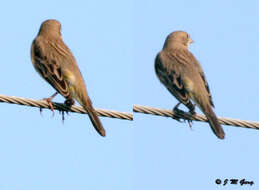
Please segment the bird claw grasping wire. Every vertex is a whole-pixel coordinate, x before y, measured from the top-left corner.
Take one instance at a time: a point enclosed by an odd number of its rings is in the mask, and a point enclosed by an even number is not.
[[[63,114],[62,115],[62,123],[64,123],[65,119],[65,112],[68,116],[69,114],[70,113],[66,110],[59,110],[59,113]]]
[[[55,92],[53,95],[48,98],[43,98],[43,100],[47,102],[48,105],[52,112],[52,113],[53,118],[55,114],[54,110],[54,107],[51,101],[58,93],[59,92]],[[42,114],[42,109],[40,106],[40,114]]]
[[[178,113],[180,113],[184,112],[177,107],[182,103],[179,102],[173,109],[174,114],[173,114],[172,118],[176,120],[181,123],[184,122],[180,120],[182,119],[184,119],[176,115],[181,115]]]
[[[187,121],[189,125],[189,126],[192,130],[192,120],[190,119],[177,116],[178,115],[182,115],[184,116],[185,114],[186,113],[178,108],[181,103],[179,102],[173,109],[174,115],[171,117],[176,120],[177,120],[177,121],[182,123]],[[195,109],[191,110],[188,112],[192,115],[195,115],[196,114],[194,110]],[[180,120],[182,119],[183,121]]]
[[[71,106],[75,103],[73,99],[66,99],[64,103],[64,104],[70,108],[71,108]],[[60,110],[60,112],[62,115],[62,121],[64,124],[65,116],[65,112],[68,116],[69,114],[68,110]]]

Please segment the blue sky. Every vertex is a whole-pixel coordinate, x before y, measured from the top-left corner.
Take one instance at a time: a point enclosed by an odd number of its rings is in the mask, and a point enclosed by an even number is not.
[[[2,72],[0,76],[1,84],[1,94],[39,99],[50,96],[55,91],[33,69],[30,58],[30,47],[42,21],[52,18],[61,21],[63,38],[74,54],[85,80],[89,94],[95,107],[120,111],[131,112],[133,103],[167,109],[173,108],[177,101],[157,79],[154,70],[154,58],[161,49],[167,35],[176,30],[186,30],[195,42],[190,49],[202,65],[211,89],[216,115],[226,117],[258,121],[258,75],[259,71],[258,2],[254,1],[193,1],[138,1],[134,0],[118,1],[76,1],[70,2],[45,0],[41,3],[29,0],[20,2],[10,1],[2,2],[0,14],[2,28],[0,38],[1,44]],[[206,123],[194,122],[192,131],[187,125],[168,118],[134,113],[134,122],[108,118],[100,118],[107,132],[107,138],[101,138],[95,131],[86,115],[70,114],[62,125],[61,116],[56,112],[54,118],[49,110],[44,110],[42,117],[38,109],[2,103],[0,111],[1,118],[0,135],[0,189],[8,190],[33,189],[126,189],[165,189],[216,189],[223,188],[215,184],[216,179],[235,178],[255,181],[254,189],[259,181],[258,164],[259,151],[257,147],[259,132],[255,130],[224,126],[226,137],[225,141],[218,140]],[[243,189],[238,185],[225,185],[224,189]],[[59,95],[54,101],[63,102],[63,98]]]

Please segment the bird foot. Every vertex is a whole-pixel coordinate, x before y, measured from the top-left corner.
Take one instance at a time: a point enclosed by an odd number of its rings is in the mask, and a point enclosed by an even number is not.
[[[42,107],[39,107],[40,113],[41,117],[42,115]]]
[[[66,106],[71,107],[73,104],[74,106],[75,101],[72,99],[66,99],[64,103]]]
[[[173,109],[172,112],[173,110],[174,114],[172,117],[173,119],[177,120],[177,121],[182,123],[183,121],[180,120],[182,119],[184,119],[176,115],[181,115],[179,114],[184,112],[183,111],[179,109],[178,110],[178,106],[182,103],[178,103]]]
[[[42,100],[46,101],[53,114],[53,118],[54,116],[54,109],[53,105],[51,101],[58,93],[59,92],[55,92],[53,95],[48,98],[43,98]],[[40,106],[40,113],[42,116],[42,109]]]
[[[70,108],[75,102],[73,99],[66,99],[64,103],[64,104]],[[65,116],[65,112],[68,116],[69,114],[70,113],[66,110],[61,110],[60,112],[62,115],[62,121],[64,124]]]
[[[65,117],[65,112],[68,116],[69,115],[68,111],[62,110],[61,110],[58,112],[62,114],[62,122],[64,125]]]
[[[48,105],[52,112],[52,113],[53,118],[55,114],[54,110],[54,107],[51,101],[53,98],[49,97],[51,98],[44,98],[43,100],[47,102]],[[42,112],[42,108],[40,108],[40,114]]]
[[[182,123],[182,122],[186,122],[187,121],[190,128],[192,129],[192,119],[180,117],[175,115],[181,115],[185,116],[186,114],[186,113],[178,108],[178,106],[182,103],[178,103],[173,109],[173,111],[175,114],[172,118]],[[191,111],[190,109],[189,114],[193,115],[197,114],[196,113],[194,109],[192,110]]]
[[[187,120],[188,124],[190,128],[191,130],[192,128],[192,120]],[[186,121],[186,120],[185,119],[185,121]]]
[[[192,129],[192,120],[190,119],[186,119],[188,122],[190,128]],[[191,110],[190,109],[189,114],[194,115],[197,113],[193,110]]]

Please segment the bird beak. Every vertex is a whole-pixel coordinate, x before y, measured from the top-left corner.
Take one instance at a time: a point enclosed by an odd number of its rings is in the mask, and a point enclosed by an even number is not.
[[[190,44],[194,43],[194,42],[190,37],[188,43]]]

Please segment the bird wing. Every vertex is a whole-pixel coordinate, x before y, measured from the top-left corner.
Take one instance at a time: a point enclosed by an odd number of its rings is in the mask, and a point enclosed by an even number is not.
[[[208,83],[206,79],[206,77],[203,71],[199,62],[198,61],[191,52],[187,52],[189,53],[189,57],[190,55],[193,59],[191,60],[195,60],[194,63],[196,65],[196,69],[197,68],[200,75],[203,81],[208,94],[210,103],[213,108],[214,106],[214,105],[211,94],[210,89]]]
[[[179,68],[178,69],[177,64],[173,64],[174,60],[175,61],[173,57],[162,58],[161,53],[161,52],[156,56],[155,63],[155,71],[159,79],[174,96],[182,103],[186,105],[190,102],[190,97],[184,86],[184,84],[182,80]]]
[[[206,79],[205,75],[203,71],[201,71],[200,74],[204,82],[204,84],[208,93],[209,97],[209,100],[212,107],[214,107],[214,105],[210,91],[207,80]]]
[[[36,70],[53,88],[59,92],[62,96],[67,97],[70,95],[68,83],[64,80],[64,78],[60,64],[60,61],[58,60],[58,56],[55,56],[55,49],[51,49],[51,52],[52,56],[46,53],[42,47],[42,44],[36,40],[34,40],[32,44],[31,52],[32,60],[34,66]]]

